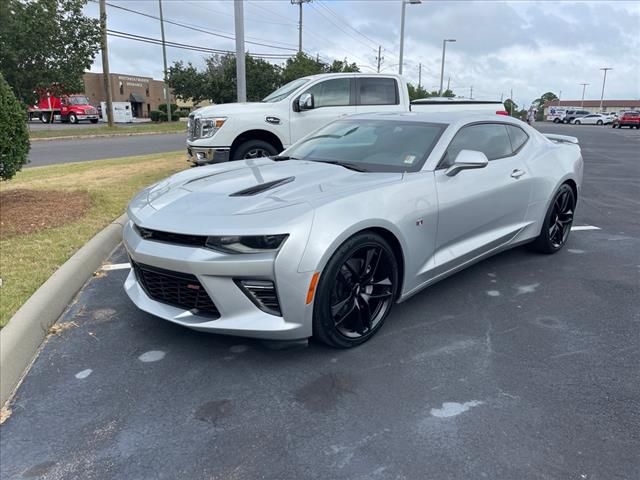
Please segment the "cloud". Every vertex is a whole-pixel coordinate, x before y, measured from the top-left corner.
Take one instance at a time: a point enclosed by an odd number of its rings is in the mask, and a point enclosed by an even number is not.
[[[525,106],[545,91],[562,92],[562,98],[580,98],[582,81],[589,83],[586,98],[599,98],[602,81],[601,67],[607,66],[615,68],[607,76],[606,98],[627,99],[640,97],[640,41],[637,35],[637,26],[640,21],[640,5],[636,2],[534,2],[424,1],[420,5],[406,5],[404,75],[415,84],[418,79],[418,65],[422,63],[422,81],[425,88],[432,89],[439,85],[442,38],[456,38],[456,43],[448,44],[445,71],[445,83],[449,79],[456,95],[468,96],[472,86],[475,98],[506,98],[512,89],[517,103]],[[303,6],[303,50],[324,60],[346,58],[359,64],[363,71],[375,71],[378,44],[383,50],[382,70],[386,72],[398,71],[401,0],[363,0],[345,1],[315,0]],[[298,37],[297,25],[298,9],[287,0],[249,0],[244,3],[246,39],[268,45],[245,45],[250,52],[276,54],[295,53]],[[164,18],[234,37],[233,1],[176,1],[164,0]],[[109,37],[110,65],[113,72],[162,77],[162,54],[160,46]],[[111,29],[160,39],[159,21],[108,6],[108,24]],[[234,40],[167,24],[164,30],[169,41],[227,50],[235,50]],[[167,48],[168,64],[182,59],[203,67],[206,54]],[[109,0],[112,4],[157,16],[157,2]],[[85,9],[88,15],[98,17],[98,6],[90,2]],[[91,70],[102,71],[99,56]]]

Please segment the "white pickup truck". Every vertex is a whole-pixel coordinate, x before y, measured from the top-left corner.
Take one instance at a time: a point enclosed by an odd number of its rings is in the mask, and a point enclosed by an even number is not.
[[[279,88],[260,102],[221,104],[201,108],[190,114],[188,121],[188,132],[187,147],[189,161],[195,164],[217,163],[230,160],[247,159],[277,154],[299,139],[337,118],[358,113],[375,112],[439,111],[462,110],[487,113],[507,114],[502,103],[498,101],[463,100],[443,98],[429,98],[410,102],[406,80],[398,75],[345,73],[315,75],[297,79]]]

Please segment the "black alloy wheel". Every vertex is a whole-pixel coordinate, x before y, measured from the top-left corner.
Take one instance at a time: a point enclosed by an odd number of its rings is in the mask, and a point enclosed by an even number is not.
[[[348,348],[359,345],[369,339],[379,330],[394,304],[398,287],[398,267],[395,255],[385,240],[377,234],[365,232],[351,238],[337,250],[322,273],[314,307],[314,335],[326,344],[338,348]]]
[[[534,249],[543,253],[554,253],[560,250],[567,243],[574,217],[576,201],[575,195],[572,188],[567,184],[563,184],[557,192],[545,218],[540,235],[534,241],[531,245]]]
[[[238,146],[233,155],[233,160],[254,159],[276,155],[278,152],[274,146],[267,142],[260,140],[249,140]]]

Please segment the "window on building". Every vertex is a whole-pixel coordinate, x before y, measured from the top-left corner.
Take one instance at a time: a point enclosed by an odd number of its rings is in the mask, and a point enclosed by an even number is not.
[[[119,82],[119,91],[120,95],[123,95],[124,93],[124,89],[123,82]]]

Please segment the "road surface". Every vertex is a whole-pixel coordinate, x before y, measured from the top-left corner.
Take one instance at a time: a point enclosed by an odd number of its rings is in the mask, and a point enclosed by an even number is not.
[[[186,151],[186,133],[170,133],[164,134],[104,137],[95,138],[52,140],[32,142],[29,157],[30,162],[25,168],[38,166],[112,158],[167,152],[182,150]]]

